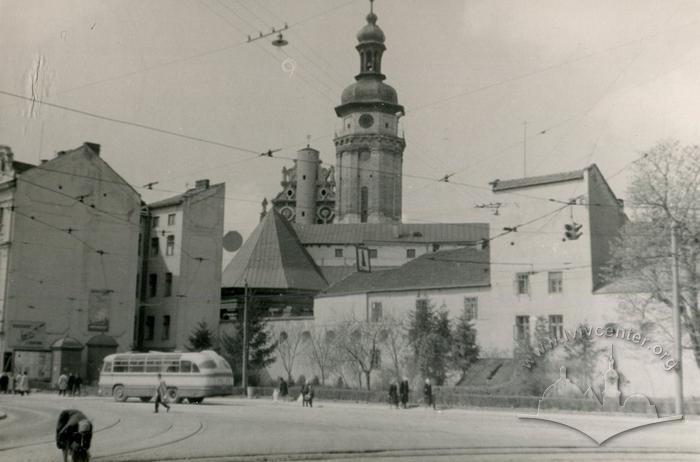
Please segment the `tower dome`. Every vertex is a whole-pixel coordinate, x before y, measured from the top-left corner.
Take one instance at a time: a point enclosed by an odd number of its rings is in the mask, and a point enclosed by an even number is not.
[[[363,43],[373,42],[378,43],[385,43],[385,36],[383,32],[380,27],[376,25],[377,17],[372,11],[366,16],[367,24],[358,32],[357,36],[358,42]]]

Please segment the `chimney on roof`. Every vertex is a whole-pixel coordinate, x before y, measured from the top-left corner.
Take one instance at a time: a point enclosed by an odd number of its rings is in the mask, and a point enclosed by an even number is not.
[[[41,159],[40,162],[42,165],[48,162],[48,160],[46,159]]]
[[[101,154],[100,153],[100,148],[101,148],[100,144],[92,142],[85,142],[84,145],[94,153],[97,155]]]
[[[201,180],[196,180],[195,185],[195,189],[209,189],[210,184],[209,179],[199,179]]]

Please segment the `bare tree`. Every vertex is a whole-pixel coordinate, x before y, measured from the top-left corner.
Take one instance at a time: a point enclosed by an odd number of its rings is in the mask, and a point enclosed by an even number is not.
[[[384,330],[382,342],[390,357],[391,362],[390,367],[392,375],[399,381],[403,375],[403,368],[407,354],[410,353],[408,339],[406,332],[405,320],[401,320],[391,316],[385,316],[382,322],[384,326]]]
[[[379,347],[382,342],[386,327],[383,323],[362,321],[353,321],[340,322],[338,328],[337,343],[338,349],[342,356],[355,367],[360,376],[364,375],[367,389],[371,390],[371,372],[379,368],[380,364],[380,351]]]
[[[646,152],[633,165],[627,203],[633,211],[632,220],[623,227],[618,241],[611,247],[613,256],[610,266],[610,279],[625,281],[633,293],[624,296],[620,306],[627,319],[634,320],[641,331],[665,335],[669,340],[673,306],[672,299],[670,244],[671,227],[674,223],[678,228],[679,258],[681,294],[680,298],[682,321],[687,334],[685,341],[686,347],[694,350],[696,363],[700,366],[700,308],[698,302],[700,283],[700,209],[697,205],[700,201],[700,146],[682,146],[676,141],[662,141]]]
[[[305,348],[305,340],[309,336],[302,325],[296,325],[292,324],[284,331],[275,332],[274,337],[278,356],[287,375],[288,382],[292,382],[293,378],[293,369],[297,357]]]
[[[306,350],[306,354],[310,362],[314,364],[318,369],[320,373],[321,385],[325,385],[325,380],[328,375],[338,367],[339,359],[335,331],[329,329],[324,326],[314,328],[309,338],[308,347]]]

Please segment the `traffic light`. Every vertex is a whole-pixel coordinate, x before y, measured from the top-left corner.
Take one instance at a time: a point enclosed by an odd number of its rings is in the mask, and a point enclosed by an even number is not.
[[[577,240],[582,234],[580,231],[583,225],[573,222],[569,224],[565,224],[565,236],[567,240]]]

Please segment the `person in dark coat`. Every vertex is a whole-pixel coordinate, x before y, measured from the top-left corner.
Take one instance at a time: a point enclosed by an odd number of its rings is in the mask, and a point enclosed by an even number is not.
[[[404,376],[399,386],[399,394],[402,407],[405,409],[407,408],[407,403],[409,399],[409,383],[407,378]]]
[[[71,371],[68,376],[67,388],[67,392],[69,396],[72,396],[73,394],[75,383],[75,377]]]
[[[74,381],[74,383],[73,396],[78,395],[76,396],[81,396],[82,379],[80,375],[81,374],[76,374]]]
[[[73,453],[73,461],[89,460],[89,450],[91,445],[92,433],[92,424],[82,412],[74,409],[61,411],[58,419],[56,429],[56,446],[63,451],[63,461],[66,462],[69,451]]]
[[[395,381],[392,381],[389,387],[389,399],[390,407],[395,406],[398,410],[399,406],[399,402],[398,389],[397,385]]]
[[[426,406],[427,407],[431,407],[435,408],[434,398],[433,395],[431,382],[429,378],[426,378],[424,388],[424,402]]]
[[[288,385],[286,381],[282,378],[280,376],[279,383],[279,395],[282,399],[286,399],[288,395]]]
[[[9,381],[9,377],[7,373],[3,372],[0,376],[0,393],[7,394],[8,390]]]

